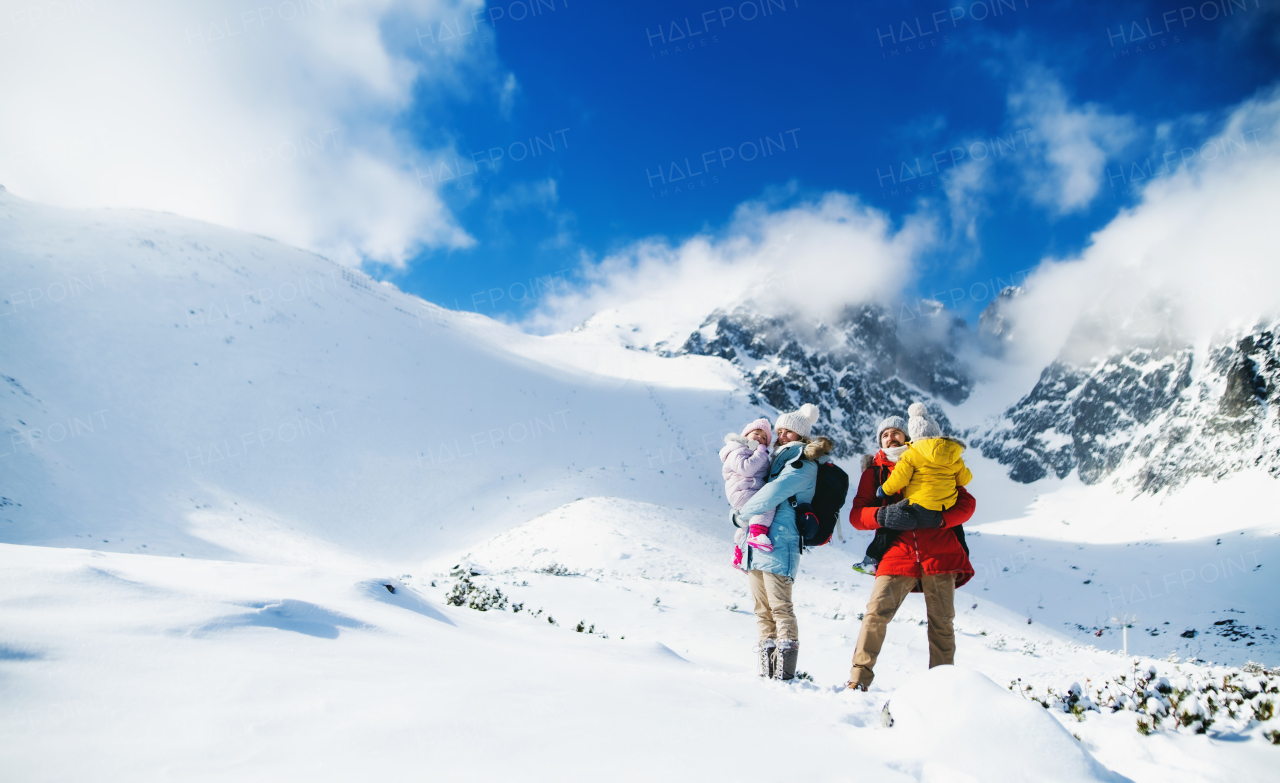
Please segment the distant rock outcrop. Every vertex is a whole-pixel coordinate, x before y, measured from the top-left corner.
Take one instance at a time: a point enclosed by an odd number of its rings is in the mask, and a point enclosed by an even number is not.
[[[757,400],[781,411],[794,409],[806,401],[820,405],[824,413],[817,430],[834,439],[839,457],[871,450],[874,439],[873,428],[880,419],[891,414],[903,415],[911,401],[925,400],[946,430],[952,426],[934,400],[938,398],[957,405],[968,397],[974,382],[958,356],[961,342],[970,338],[965,322],[944,310],[939,303],[927,303],[908,320],[897,317],[887,305],[864,304],[848,308],[832,323],[795,317],[764,316],[748,302],[728,310],[715,310],[683,344],[674,350],[658,350],[667,355],[695,354],[721,357],[740,367]]]
[[[1117,349],[1084,364],[1059,360],[1046,367],[1034,388],[995,420],[972,431],[972,442],[986,455],[1010,467],[1010,477],[1022,482],[1032,482],[1049,475],[1064,477],[1076,469],[1081,480],[1090,485],[1110,478],[1144,493],[1179,487],[1195,476],[1222,477],[1246,468],[1261,467],[1280,478],[1280,434],[1274,409],[1280,377],[1279,324],[1272,323],[1197,348],[1163,336],[1136,347]]]

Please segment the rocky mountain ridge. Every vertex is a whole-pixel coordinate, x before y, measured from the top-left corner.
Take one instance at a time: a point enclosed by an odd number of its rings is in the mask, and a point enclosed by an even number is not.
[[[1027,484],[1050,475],[1063,478],[1075,470],[1086,485],[1112,479],[1119,488],[1144,493],[1178,488],[1197,475],[1218,479],[1244,469],[1261,468],[1280,478],[1280,426],[1275,407],[1280,380],[1280,324],[1262,322],[1240,334],[1222,336],[1200,349],[1163,335],[1143,345],[1111,351],[1085,364],[1056,361],[1045,368],[1034,388],[999,417],[970,431],[971,443],[985,455],[1010,467],[1010,477]]]
[[[778,411],[794,410],[803,402],[816,402],[825,412],[817,430],[836,441],[836,456],[847,457],[873,449],[873,428],[884,415],[905,410],[912,401],[924,400],[946,429],[952,426],[936,400],[957,404],[967,399],[974,381],[958,355],[969,334],[965,323],[935,302],[928,302],[910,320],[900,319],[888,305],[869,303],[846,308],[833,322],[763,315],[749,303],[715,311],[677,348],[656,347],[662,354],[719,356],[740,368],[756,404],[766,404]]]
[[[1275,412],[1280,378],[1280,322],[1264,322],[1197,347],[1164,331],[1141,338],[1117,338],[1129,343],[1083,361],[1064,354],[1044,368],[1033,388],[998,415],[963,431],[971,446],[1008,468],[1010,478],[1025,483],[1076,473],[1086,485],[1112,480],[1120,490],[1151,494],[1180,487],[1195,475],[1218,479],[1243,469],[1260,468],[1280,478],[1280,419]],[[718,356],[738,366],[755,402],[783,411],[814,401],[825,411],[818,430],[835,440],[840,458],[874,450],[872,429],[885,414],[904,411],[912,401],[924,400],[947,431],[956,432],[939,402],[961,405],[975,389],[974,371],[962,357],[980,352],[998,356],[1017,331],[1009,309],[1022,290],[1010,287],[982,313],[976,330],[935,302],[911,319],[898,318],[889,305],[870,303],[847,308],[832,321],[763,315],[749,302],[714,311],[679,347],[655,346],[661,354]]]

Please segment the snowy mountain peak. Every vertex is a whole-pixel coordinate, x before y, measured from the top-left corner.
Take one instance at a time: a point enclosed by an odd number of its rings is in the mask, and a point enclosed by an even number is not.
[[[1280,379],[1280,354],[1276,343],[1277,324],[1259,325],[1233,337],[1222,337],[1201,348],[1177,341],[1165,332],[1137,347],[1115,350],[1082,364],[1060,359],[1044,369],[1034,388],[996,420],[976,429],[972,441],[986,455],[1009,467],[1010,476],[1020,482],[1032,482],[1049,475],[1064,477],[1075,470],[1087,485],[1111,478],[1119,485],[1147,493],[1183,486],[1193,475],[1218,479],[1247,468],[1260,468],[1280,477],[1280,434],[1274,404]]]
[[[999,354],[1003,345],[1012,337],[1013,323],[1009,311],[1012,302],[1026,292],[1022,286],[1006,286],[979,315],[978,333],[986,345],[995,349],[994,353]]]
[[[872,448],[872,429],[883,416],[903,412],[912,401],[927,400],[945,430],[952,426],[936,400],[958,405],[967,398],[974,382],[956,353],[968,333],[963,321],[953,317],[939,305],[904,322],[888,306],[872,303],[850,306],[829,323],[800,316],[767,316],[747,302],[728,310],[718,309],[675,350],[657,346],[666,355],[700,355],[721,357],[739,368],[754,398],[779,411],[792,410],[804,402],[815,402],[824,410],[818,428],[837,443],[837,455],[846,456]]]

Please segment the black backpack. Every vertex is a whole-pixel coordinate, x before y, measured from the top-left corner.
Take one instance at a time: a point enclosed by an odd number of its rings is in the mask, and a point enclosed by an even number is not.
[[[796,526],[800,536],[800,547],[802,552],[807,548],[822,546],[829,542],[839,522],[839,515],[847,496],[849,481],[847,473],[833,462],[819,462],[813,500],[809,503],[798,503],[794,495],[788,501],[795,511]],[[792,466],[799,467],[799,459]]]

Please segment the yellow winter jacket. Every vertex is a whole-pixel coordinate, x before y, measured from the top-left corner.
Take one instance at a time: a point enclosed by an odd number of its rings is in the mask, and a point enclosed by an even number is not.
[[[932,510],[943,511],[954,505],[958,498],[957,487],[967,485],[973,478],[960,456],[964,448],[963,444],[951,438],[942,437],[925,439],[913,442],[897,463],[883,487],[884,495],[891,496],[901,492],[903,496],[916,504]]]

